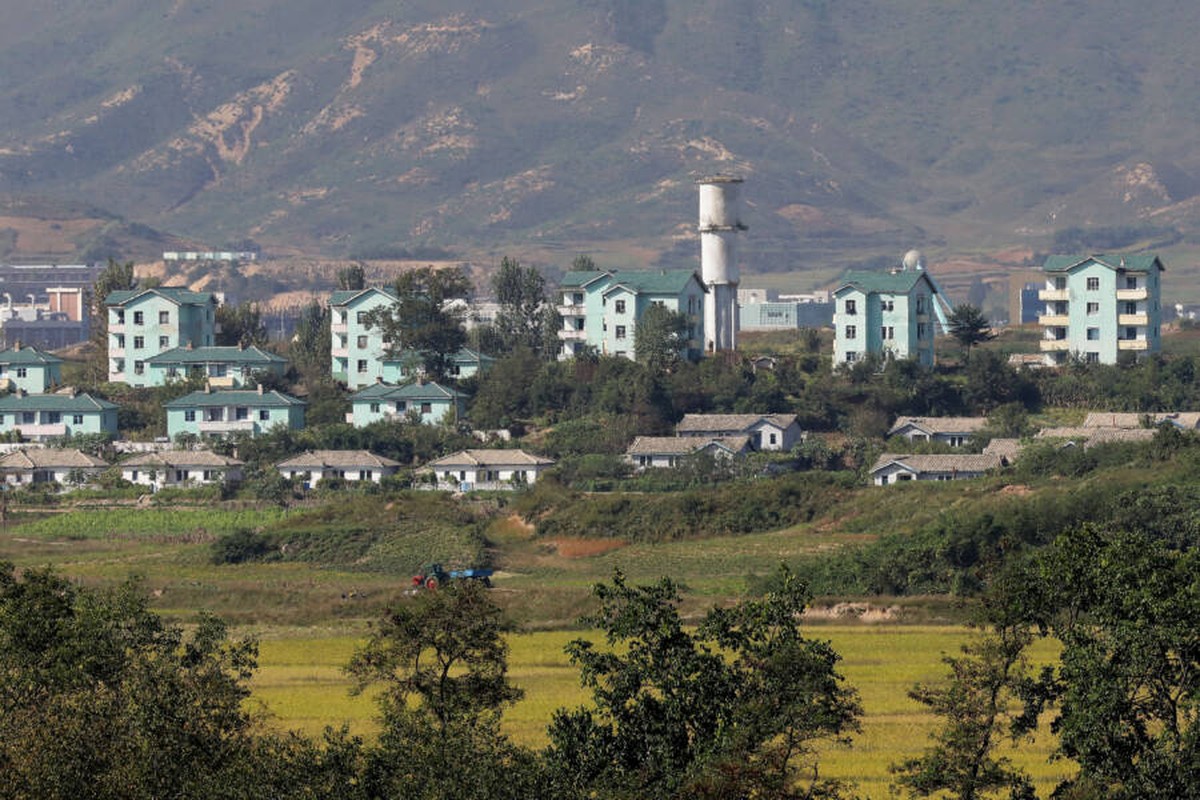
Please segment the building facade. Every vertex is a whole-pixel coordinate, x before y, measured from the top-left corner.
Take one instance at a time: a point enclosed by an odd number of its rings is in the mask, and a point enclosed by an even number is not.
[[[25,346],[18,342],[11,348],[0,352],[0,385],[11,391],[23,391],[30,394],[45,393],[52,387],[61,383],[61,369],[62,359],[33,347]]]
[[[1161,274],[1166,269],[1156,255],[1051,256],[1045,263],[1046,284],[1037,297],[1044,303],[1044,313],[1037,319],[1044,332],[1039,344],[1047,364],[1058,365],[1075,356],[1089,363],[1115,364],[1123,352],[1138,356],[1160,351],[1161,345]]]
[[[128,458],[120,464],[122,477],[131,483],[148,487],[153,491],[166,487],[193,486],[213,484],[229,485],[240,482],[244,476],[244,461],[203,450],[167,450],[141,454]]]
[[[405,421],[412,420],[422,424],[434,425],[454,423],[463,418],[465,410],[465,396],[455,390],[443,386],[435,382],[415,381],[397,386],[380,382],[367,387],[354,394],[350,399],[352,409],[347,415],[346,421],[356,427],[364,427],[373,423],[386,420]]]
[[[445,456],[428,463],[422,471],[432,476],[435,486],[440,489],[467,491],[479,489],[510,490],[535,483],[540,474],[554,465],[552,460],[514,449],[469,449]]]
[[[694,270],[658,270],[621,272],[593,271],[567,273],[560,284],[562,303],[557,309],[564,323],[559,333],[561,359],[572,358],[589,348],[604,354],[634,359],[637,325],[647,310],[656,305],[684,315],[688,322],[687,340],[681,344],[681,353],[690,358],[700,357],[703,345],[706,288]]]
[[[321,480],[333,479],[354,482],[364,481],[378,483],[385,477],[395,474],[402,465],[396,461],[382,457],[365,450],[344,451],[340,450],[318,450],[304,453],[276,464],[276,469],[283,477],[304,483],[305,488],[312,488]]]
[[[287,370],[287,361],[282,357],[253,346],[215,346],[211,347],[177,347],[147,359],[146,373],[149,386],[162,386],[172,382],[197,378],[203,379],[216,388],[240,388],[257,385],[256,376],[265,373],[281,378]]]
[[[834,292],[834,365],[853,364],[871,355],[915,360],[924,365],[933,366],[935,358],[934,345],[936,288],[922,269],[898,269],[886,272],[850,272]]]
[[[372,287],[363,289],[334,292],[330,300],[331,324],[331,370],[334,379],[344,383],[351,390],[362,388],[384,378],[383,367],[387,345],[380,330],[368,322],[370,313],[378,309],[391,307],[398,302],[396,294],[384,289]]]
[[[40,441],[79,434],[109,434],[116,436],[118,430],[117,405],[84,393],[60,394],[30,394],[19,392],[0,398],[0,435],[18,431],[24,440]]]
[[[194,292],[184,287],[171,286],[111,292],[105,301],[108,311],[108,380],[135,386],[152,386],[147,364],[150,358],[178,347],[209,347],[214,346],[216,297],[209,292]]]
[[[263,391],[261,386],[256,390],[236,390],[214,391],[210,389],[194,392],[164,404],[167,414],[167,433],[172,440],[183,433],[199,436],[222,436],[237,432],[244,432],[254,436],[266,432],[279,425],[295,430],[304,428],[305,403],[289,395],[276,391]]]

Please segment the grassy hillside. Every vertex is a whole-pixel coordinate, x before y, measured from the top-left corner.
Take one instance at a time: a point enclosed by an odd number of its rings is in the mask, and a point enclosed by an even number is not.
[[[1190,142],[1197,115],[1195,16],[1186,5],[1133,6],[1118,2],[948,7],[933,0],[886,2],[621,0],[345,2],[258,0],[175,3],[165,10],[126,0],[104,4],[68,0],[10,12],[0,42],[0,194],[95,198],[110,214],[219,247],[245,239],[327,255],[383,254],[432,244],[478,254],[519,246],[565,262],[578,250],[611,252],[613,258],[675,263],[694,259],[695,176],[720,171],[747,176],[751,232],[745,258],[750,272],[780,272],[895,255],[916,244],[935,254],[1050,244],[1055,231],[1073,226],[1140,225],[1170,232],[1165,241],[1182,255],[1195,250],[1200,160]]]

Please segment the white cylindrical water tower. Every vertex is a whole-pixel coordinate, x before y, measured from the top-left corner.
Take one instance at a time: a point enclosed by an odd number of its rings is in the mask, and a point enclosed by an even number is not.
[[[737,296],[739,273],[737,258],[737,236],[748,228],[741,221],[741,205],[740,190],[743,179],[727,176],[713,176],[698,180],[699,188],[699,228],[701,243],[701,278],[707,289],[704,324],[706,353],[736,349],[736,337],[739,326]]]

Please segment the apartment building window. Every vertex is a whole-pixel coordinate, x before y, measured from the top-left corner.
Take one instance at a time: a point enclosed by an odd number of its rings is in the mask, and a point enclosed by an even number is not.
[[[83,414],[75,414],[72,418],[72,425],[82,425],[84,421],[84,417]]]
[[[1100,339],[1099,332],[1099,328],[1093,327],[1089,327],[1086,331],[1086,336],[1087,340],[1092,341],[1096,341]]]
[[[890,300],[881,300],[881,310],[886,312],[890,312],[894,310],[894,301],[889,299]]]
[[[845,314],[850,315],[855,315],[857,312],[856,304],[856,300],[849,299],[845,301]]]
[[[1099,313],[1099,302],[1088,302],[1086,305],[1087,314],[1092,315]]]
[[[169,336],[160,336],[158,341],[159,349],[165,349],[169,348]]]
[[[854,351],[847,351],[845,355],[845,361],[848,363],[852,363],[858,361],[858,353]]]
[[[61,412],[53,411],[46,413],[46,424],[57,424],[61,423]]]
[[[368,337],[364,335],[357,336],[357,347],[360,349],[366,349],[368,345]]]
[[[122,334],[116,336],[116,347],[120,349],[124,349],[126,344],[125,341],[125,336]]]
[[[115,314],[115,324],[124,324],[125,320],[125,314],[123,310],[118,310],[114,312]]]
[[[432,407],[431,403],[427,402],[423,402],[420,409],[422,414],[427,414],[432,413]]]
[[[270,411],[267,409],[259,409],[258,415],[259,421],[270,421]]]
[[[925,307],[926,301],[926,296],[922,294],[916,296],[916,314],[922,314],[926,313]]]
[[[894,340],[894,326],[881,326],[881,338],[884,340]]]
[[[27,367],[15,367],[15,377],[20,378],[27,378]]]
[[[36,412],[21,412],[21,424],[31,425],[36,423]]]
[[[1137,331],[1135,327],[1127,327],[1125,330],[1125,339],[1130,340],[1135,340],[1137,337]]]
[[[852,325],[848,325],[845,329],[845,339],[856,339],[856,326]]]
[[[356,314],[356,322],[361,325],[362,324],[366,324],[367,320],[367,312],[363,311],[358,311]]]
[[[133,345],[134,349],[144,349],[144,336],[135,336],[133,341]]]
[[[360,374],[365,374],[368,370],[367,364],[368,364],[367,360],[363,359],[359,359],[356,363],[356,371]]]
[[[688,313],[691,314],[695,313],[696,305],[696,298],[693,296],[689,296],[688,301]]]
[[[1089,352],[1085,353],[1085,363],[1099,363],[1099,352]]]
[[[917,323],[917,340],[923,340],[927,337],[926,325],[925,323]]]
[[[1137,289],[1138,287],[1137,277],[1133,276],[1126,276],[1126,289]]]
[[[1065,276],[1060,276],[1053,279],[1053,288],[1056,290],[1065,290],[1067,287],[1067,280]]]
[[[196,419],[196,410],[185,410],[184,415],[185,421],[190,422],[194,422]]]
[[[249,409],[246,407],[236,407],[235,412],[235,420],[240,421],[244,421],[249,419]]]
[[[144,325],[144,313],[140,311],[135,311],[133,317],[133,321],[134,325]]]
[[[144,374],[144,362],[140,361],[134,361],[134,375],[140,375]]]
[[[584,301],[584,295],[581,293],[576,293],[572,295],[572,305],[583,305]]]
[[[626,302],[622,299],[617,299],[614,304],[615,313],[620,314],[624,314],[626,311]]]
[[[1098,291],[1100,287],[1099,277],[1088,277],[1086,281],[1086,289],[1089,291]]]
[[[617,325],[619,326],[615,326],[615,339],[622,340],[626,338],[626,326],[622,325]]]
[[[170,311],[164,310],[159,312],[159,319],[158,317],[159,324],[169,324],[170,320]]]
[[[1137,312],[1136,302],[1126,302],[1124,314],[1136,314]]]

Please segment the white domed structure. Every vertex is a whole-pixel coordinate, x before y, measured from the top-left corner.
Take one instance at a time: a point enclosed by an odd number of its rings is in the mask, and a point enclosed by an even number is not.
[[[924,262],[923,255],[918,249],[912,249],[905,253],[902,260],[902,268],[907,271],[912,270],[924,270]]]

